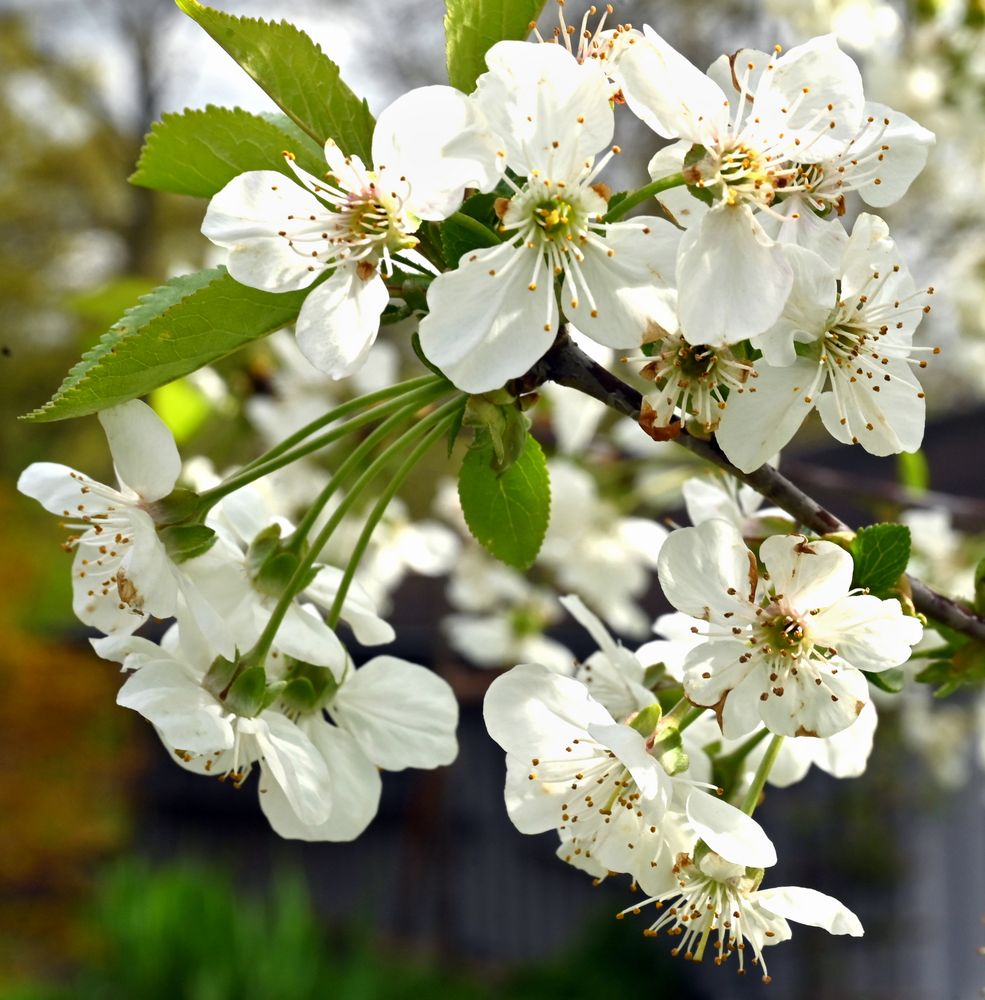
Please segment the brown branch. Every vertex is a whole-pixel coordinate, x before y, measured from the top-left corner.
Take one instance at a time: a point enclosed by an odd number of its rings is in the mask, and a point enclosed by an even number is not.
[[[576,389],[604,403],[616,411],[639,421],[643,399],[640,393],[591,359],[574,344],[563,326],[549,352],[513,387],[519,392],[530,391],[543,382],[550,381]],[[695,454],[752,487],[765,498],[788,513],[800,524],[819,534],[850,530],[846,524],[767,464],[750,473],[743,473],[729,461],[713,439],[705,440],[688,434],[684,428],[675,426],[675,441]],[[918,611],[951,628],[985,642],[985,620],[957,602],[937,592],[912,576],[907,576],[914,606]]]

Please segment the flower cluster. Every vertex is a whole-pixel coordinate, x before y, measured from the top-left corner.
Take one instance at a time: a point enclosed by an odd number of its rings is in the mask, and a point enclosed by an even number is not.
[[[560,859],[599,880],[624,873],[648,898],[624,912],[653,914],[646,934],[668,933],[684,958],[758,966],[767,982],[765,949],[790,937],[789,918],[839,934],[861,935],[859,920],[837,900],[805,887],[759,888],[777,853],[754,814],[766,785],[789,786],[814,766],[838,778],[864,771],[877,723],[869,682],[887,685],[924,633],[901,578],[907,555],[870,593],[848,531],[822,537],[736,482],[675,472],[693,527],[670,528],[634,513],[659,490],[628,483],[618,429],[596,455],[608,491],[582,461],[603,418],[605,391],[586,404],[549,360],[567,344],[596,373],[626,351],[647,388],[643,403],[617,405],[659,440],[714,437],[735,471],[749,474],[777,456],[813,409],[833,438],[881,456],[919,449],[924,429],[923,354],[913,342],[933,289],[918,290],[883,219],[867,212],[899,201],[924,165],[935,136],[905,115],[865,98],[859,68],[828,34],[785,51],[740,50],[701,72],[650,27],[606,26],[609,10],[596,27],[561,25],[554,39],[493,43],[471,93],[436,85],[407,92],[378,116],[367,163],[329,137],[321,176],[309,171],[311,150],[284,153],[283,170],[246,170],[213,194],[202,227],[238,283],[271,293],[306,292],[294,330],[271,340],[281,362],[267,395],[243,408],[270,447],[261,457],[219,476],[207,462],[184,468],[169,430],[149,406],[135,399],[101,410],[119,487],[46,461],[28,467],[18,485],[69,527],[75,614],[97,632],[93,648],[126,672],[117,702],[147,718],[180,767],[242,785],[256,766],[261,810],[282,837],[348,841],[363,831],[378,810],[382,770],[440,767],[455,759],[458,703],[437,673],[385,652],[359,664],[349,646],[382,647],[397,637],[383,615],[407,572],[449,577],[443,633],[454,650],[483,668],[510,667],[487,683],[484,723],[506,754],[506,812],[523,833],[556,832]],[[467,426],[489,490],[486,532],[469,520],[465,489],[438,491],[438,520],[416,520],[395,494],[429,448],[443,435],[454,448]],[[603,177],[621,148],[613,143],[618,115],[661,137],[640,190],[614,194]],[[431,371],[398,384],[399,350],[378,333],[389,323],[413,327],[413,348]],[[547,461],[528,434],[535,391],[549,377],[562,384],[545,387],[557,453]],[[582,661],[548,631],[569,612],[598,647]],[[643,603],[654,573],[675,612],[652,623]],[[326,472],[313,457],[345,440]],[[637,639],[658,634],[633,652],[608,630]],[[504,523],[509,546],[489,538]]]

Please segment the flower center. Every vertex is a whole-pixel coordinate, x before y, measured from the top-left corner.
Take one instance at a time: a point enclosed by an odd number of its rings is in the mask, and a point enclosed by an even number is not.
[[[779,613],[761,627],[763,638],[774,651],[782,656],[800,657],[806,653],[811,644],[809,638],[807,626],[797,616],[787,613]]]
[[[552,239],[567,233],[574,219],[576,210],[572,202],[556,196],[538,206],[535,213],[537,223],[547,236]]]

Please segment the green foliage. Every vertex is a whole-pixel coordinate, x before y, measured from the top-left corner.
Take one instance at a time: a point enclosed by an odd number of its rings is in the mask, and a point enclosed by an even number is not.
[[[332,137],[347,155],[358,155],[369,163],[374,120],[365,101],[359,99],[341,79],[339,69],[305,33],[287,21],[269,22],[254,18],[238,17],[203,5],[196,0],[176,0],[178,7],[206,30],[297,125],[320,145]]]
[[[482,435],[463,460],[458,483],[459,496],[466,522],[471,533],[494,557],[518,569],[525,569],[533,563],[545,537],[550,515],[550,483],[544,454],[538,442],[529,434],[517,459],[502,472],[495,471],[496,453],[487,435]]]
[[[234,177],[243,172],[259,170],[278,170],[293,179],[293,174],[281,154],[286,149],[294,153],[300,165],[318,176],[325,170],[325,161],[320,148],[303,132],[300,146],[296,132],[292,135],[268,119],[240,109],[222,108],[210,105],[203,110],[186,110],[182,113],[166,114],[154,124],[146,139],[135,171],[129,179],[136,185],[174,193],[208,198],[218,192]]]
[[[852,586],[867,588],[873,594],[880,597],[893,596],[894,588],[906,569],[910,553],[910,530],[902,524],[881,523],[859,529],[851,545],[851,550],[855,565]]]
[[[446,0],[445,26],[448,79],[453,86],[466,93],[473,91],[478,76],[485,71],[485,52],[497,42],[506,39],[522,40],[527,37],[532,22],[536,21],[546,0]]]
[[[458,213],[441,223],[440,234],[442,254],[448,267],[453,268],[457,266],[462,256],[477,248],[495,246],[500,242],[495,230],[499,223],[494,212],[494,202],[499,195],[498,191],[488,193],[475,195],[465,202]],[[469,220],[474,220],[478,225],[470,224]]]
[[[863,671],[869,682],[882,691],[892,694],[901,692],[905,684],[905,674],[900,668],[891,668],[886,670],[873,672]]]
[[[224,268],[216,268],[173,279],[140,300],[74,366],[50,401],[24,418],[41,422],[85,415],[137,397],[196,370],[293,321],[308,290],[277,295],[243,286],[229,277]]]

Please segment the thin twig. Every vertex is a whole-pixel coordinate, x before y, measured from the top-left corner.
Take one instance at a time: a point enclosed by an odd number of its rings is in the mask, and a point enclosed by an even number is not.
[[[513,383],[517,392],[530,391],[546,380],[579,390],[636,421],[640,419],[643,397],[639,392],[590,358],[574,344],[563,326],[550,349],[527,375]],[[823,534],[851,530],[844,522],[823,507],[768,464],[750,473],[743,473],[729,461],[713,439],[705,440],[691,435],[682,427],[675,427],[674,441],[748,485],[811,531]],[[913,576],[907,576],[914,607],[920,612],[948,627],[985,642],[985,620],[952,599],[937,592]]]

